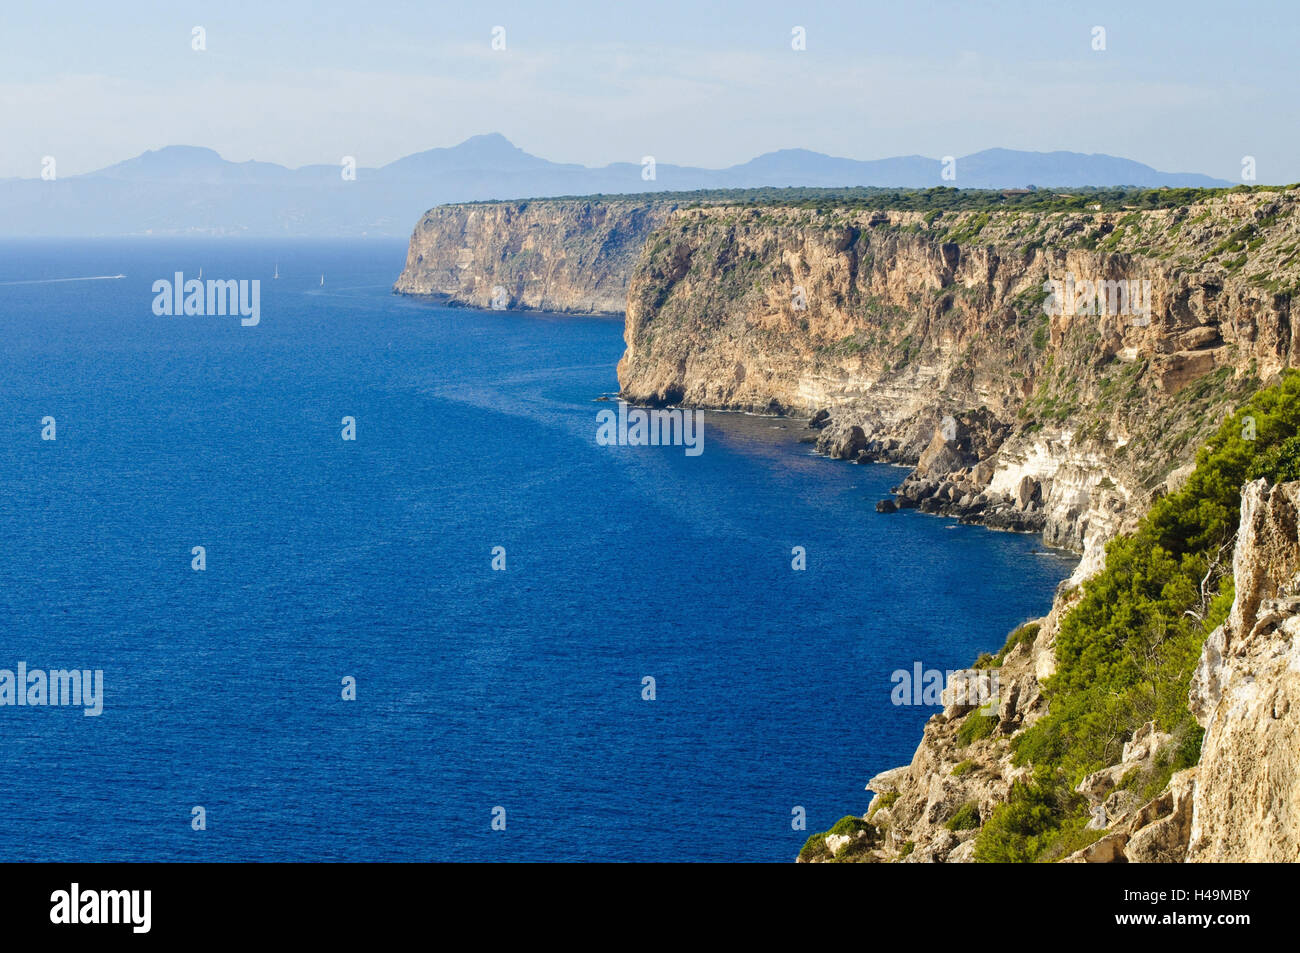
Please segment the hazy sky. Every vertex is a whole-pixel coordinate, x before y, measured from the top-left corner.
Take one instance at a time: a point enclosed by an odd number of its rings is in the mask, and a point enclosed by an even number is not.
[[[1239,181],[1243,155],[1256,157],[1259,182],[1300,181],[1300,100],[1295,72],[1300,3],[1127,0],[1123,2],[763,2],[501,3],[371,2],[73,2],[23,4],[7,0],[0,21],[0,176],[37,176],[42,156],[55,155],[60,175],[77,174],[168,144],[204,145],[235,161],[253,158],[294,166],[354,156],[365,167],[485,132],[501,132],[523,149],[550,159],[596,165],[654,155],[659,162],[720,167],[775,149],[797,147],[860,159],[906,154],[961,155],[991,147],[1109,153],[1142,161],[1166,171],[1194,171]],[[206,30],[206,51],[192,50],[193,27]],[[806,30],[806,50],[792,50],[792,28]],[[492,29],[504,26],[505,50],[492,50]],[[1105,28],[1105,51],[1093,50],[1095,26]]]

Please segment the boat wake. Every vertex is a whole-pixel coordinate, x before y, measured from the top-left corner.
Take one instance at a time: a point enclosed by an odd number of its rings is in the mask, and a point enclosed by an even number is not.
[[[76,277],[6,281],[0,281],[0,286],[38,284],[83,281],[114,280],[126,278],[124,274],[113,275]]]

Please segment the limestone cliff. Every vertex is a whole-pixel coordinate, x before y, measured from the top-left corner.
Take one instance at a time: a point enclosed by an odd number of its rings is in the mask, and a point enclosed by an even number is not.
[[[1295,862],[1300,859],[1300,534],[1300,482],[1270,487],[1262,480],[1246,486],[1234,562],[1235,600],[1228,620],[1208,638],[1191,692],[1191,708],[1206,731],[1195,790],[1187,860],[1196,861],[1254,860]]]
[[[1084,552],[1073,584],[1100,568],[1106,543],[1187,478],[1193,451],[1235,405],[1296,360],[1290,301],[1300,285],[1300,191],[1225,194],[1171,210],[1107,213],[964,212],[950,218],[911,212],[719,207],[679,211],[650,237],[630,284],[620,384],[628,400],[810,416],[820,451],[844,460],[909,463],[916,467],[882,509],[910,506],[1003,528],[1041,532],[1047,542]],[[1295,722],[1289,715],[1291,642],[1278,617],[1247,620],[1238,608],[1216,644],[1236,646],[1238,666],[1220,665],[1206,683],[1234,686],[1207,729],[1203,758],[1150,797],[1133,778],[1160,777],[1178,741],[1149,723],[1125,739],[1117,762],[1087,777],[1076,791],[1094,811],[1093,841],[1070,856],[1041,857],[1076,862],[1297,858]],[[1014,764],[1012,740],[1049,710],[1041,684],[1055,671],[1055,634],[1079,593],[1072,584],[999,662],[997,703],[985,712],[954,699],[928,723],[911,763],[871,779],[876,797],[855,829],[834,830],[807,859],[970,861],[981,825],[1031,772]],[[1272,536],[1295,542],[1294,510],[1272,516]],[[1290,579],[1291,556],[1275,555],[1265,577]],[[1256,686],[1249,673],[1268,661],[1269,686]]]
[[[547,200],[438,206],[425,214],[412,235],[405,267],[394,287],[396,293],[432,296],[453,304],[485,308],[542,310],[581,313],[622,313],[625,307],[628,277],[648,234],[666,219],[675,206],[665,201],[609,199],[601,200]]]
[[[929,720],[911,763],[874,777],[868,817],[828,836],[809,859],[972,861],[979,828],[1030,771],[1012,762],[1012,740],[1048,713],[1043,684],[1056,670],[1056,634],[1081,594],[1076,584],[1101,566],[1104,544],[1188,478],[1193,451],[1232,408],[1297,359],[1290,303],[1300,287],[1300,189],[1224,193],[1171,209],[1111,212],[992,210],[951,213],[717,205],[676,209],[651,203],[573,200],[446,207],[430,211],[417,229],[397,292],[441,295],[456,303],[490,306],[494,285],[506,289],[508,307],[618,312],[626,288],[626,351],[617,368],[624,398],[634,401],[808,416],[819,451],[845,461],[906,463],[915,468],[880,508],[914,507],[1000,528],[1042,533],[1046,542],[1084,553],[1074,578],[1060,590],[1050,614],[1014,633],[1005,650],[970,676],[1000,680],[996,703],[980,711],[950,695],[944,711]],[[1116,762],[1086,777],[1075,792],[1093,812],[1092,843],[1063,859],[1078,862],[1146,860],[1300,859],[1296,696],[1300,484],[1246,489],[1234,567],[1237,602],[1206,644],[1190,703],[1205,731],[1199,765],[1169,776],[1170,738],[1151,722],[1124,737]],[[1158,778],[1150,791],[1132,779]]]
[[[1174,774],[1162,791],[1147,801],[1123,780],[1153,767],[1172,740],[1148,723],[1126,742],[1117,763],[1086,777],[1077,789],[1092,805],[1097,840],[1067,857],[1045,858],[1076,862],[1300,862],[1300,599],[1300,481],[1271,486],[1261,479],[1244,487],[1233,567],[1235,598],[1227,621],[1207,639],[1190,693],[1190,706],[1205,729],[1198,765]],[[965,863],[974,860],[978,829],[1030,769],[1012,764],[1010,740],[1045,714],[1047,704],[1038,686],[1055,668],[1052,645],[1059,620],[1073,605],[1066,595],[1046,618],[1025,629],[1033,636],[1016,643],[999,667],[980,671],[985,680],[999,672],[998,702],[981,711],[946,692],[946,709],[930,718],[911,764],[876,775],[867,785],[875,794],[856,836],[834,835],[803,859]],[[960,738],[962,724],[972,718],[988,720],[983,738]]]
[[[1079,575],[1095,570],[1103,543],[1178,480],[1188,452],[1231,405],[1295,359],[1290,292],[1300,285],[1300,191],[1229,193],[1168,210],[1102,212],[969,211],[954,213],[718,207],[679,210],[652,235],[631,279],[620,381],[625,398],[636,401],[818,416],[819,450],[842,459],[921,464],[893,501],[998,527],[1042,532],[1048,543],[1085,552]],[[1103,314],[1074,292],[1096,281]]]

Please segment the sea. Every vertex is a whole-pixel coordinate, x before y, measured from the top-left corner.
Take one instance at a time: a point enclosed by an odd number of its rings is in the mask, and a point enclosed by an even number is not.
[[[0,242],[0,861],[792,861],[808,836],[868,807],[873,774],[909,762],[934,705],[896,704],[897,673],[964,668],[1021,622],[1046,612],[1074,557],[1046,550],[1038,538],[997,532],[911,511],[880,515],[874,507],[907,472],[887,465],[851,465],[815,455],[804,420],[705,412],[702,450],[598,443],[598,411],[612,407],[623,332],[621,318],[448,308],[390,293],[405,260],[405,242],[139,238]],[[230,315],[156,314],[156,282],[199,276],[260,282],[258,323]],[[30,695],[32,672],[102,672],[99,712]]]

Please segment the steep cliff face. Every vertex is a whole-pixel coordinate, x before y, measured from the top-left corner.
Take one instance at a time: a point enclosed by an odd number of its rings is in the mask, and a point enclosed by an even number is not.
[[[934,389],[1012,414],[1027,401],[1052,358],[1068,357],[1073,330],[1091,342],[1091,364],[1144,362],[1155,387],[1172,394],[1210,369],[1257,360],[1263,377],[1290,363],[1289,279],[1298,278],[1296,191],[1227,195],[1179,208],[1129,213],[963,212],[937,218],[917,212],[849,212],[723,207],[681,210],[652,237],[632,281],[628,305],[627,354],[620,365],[627,394],[651,401],[678,397],[689,403],[747,411],[777,406],[802,413],[865,402],[891,419],[904,417]],[[1044,280],[1074,278],[1151,281],[1151,315],[1043,314]]]
[[[1300,862],[1300,482],[1271,486],[1261,479],[1244,487],[1233,564],[1234,600],[1228,619],[1205,641],[1188,703],[1205,730],[1199,764],[1173,774],[1161,792],[1144,798],[1126,780],[1155,767],[1175,741],[1148,722],[1125,743],[1118,762],[1085,778],[1076,789],[1091,805],[1096,840],[1067,857],[1043,858],[1086,863],[1137,862]],[[1060,598],[1050,615],[1026,628],[1033,636],[1015,644],[999,665],[976,673],[987,681],[997,673],[996,701],[979,710],[946,691],[944,712],[931,716],[911,764],[883,772],[867,782],[874,793],[853,861],[964,862],[975,860],[978,828],[1009,797],[1014,783],[1030,778],[1030,768],[1013,764],[1011,741],[1045,714],[1048,704],[1039,686],[1056,669],[1053,645],[1060,619],[1073,608],[1073,596]],[[804,860],[844,859],[852,839],[829,839]],[[982,732],[961,736],[968,719],[987,719]]]
[[[433,296],[454,304],[484,308],[541,310],[581,313],[623,313],[630,273],[648,234],[668,217],[675,205],[665,202],[610,199],[606,200],[555,200],[439,206],[424,215],[412,235],[405,267],[394,287],[396,293]]]
[[[1084,558],[1052,609],[999,659],[997,701],[979,712],[955,699],[927,724],[912,762],[872,778],[873,800],[864,818],[805,848],[804,860],[974,861],[978,832],[995,811],[1036,786],[1030,765],[1017,763],[1015,739],[1050,711],[1043,685],[1056,669],[1057,632],[1079,597],[1078,583],[1102,566],[1105,542],[1133,528],[1155,499],[1178,488],[1190,473],[1192,454],[1231,409],[1296,360],[1290,300],[1300,285],[1300,192],[1226,195],[1168,211],[1097,214],[962,213],[949,219],[902,212],[842,213],[788,209],[707,208],[681,211],[651,236],[630,285],[620,384],[629,400],[808,415],[821,451],[840,460],[905,462],[916,467],[882,508],[911,507],[1009,529],[1040,532],[1049,543],[1082,551]],[[1147,723],[1127,737],[1117,759],[1066,794],[1095,813],[1089,829],[1060,842],[1087,846],[1038,858],[1078,862],[1297,859],[1296,728],[1290,705],[1295,669],[1289,602],[1257,617],[1244,609],[1274,594],[1245,599],[1206,649],[1205,741],[1200,764],[1175,773],[1154,797],[1141,780],[1165,777],[1183,742]],[[1237,567],[1246,594],[1294,573],[1295,512],[1279,501],[1264,519],[1248,492]],[[1263,570],[1254,539],[1275,539]]]
[[[620,383],[628,400],[820,416],[819,449],[838,458],[924,464],[899,489],[896,503],[1012,529],[1042,531],[1047,542],[1085,552],[1081,575],[1096,567],[1102,543],[1176,480],[1187,453],[1229,406],[1295,359],[1289,292],[1300,284],[1300,192],[1233,193],[1171,210],[1106,213],[991,211],[948,214],[722,207],[680,210],[651,236],[630,283]],[[1094,281],[1103,297],[1083,300]]]
[[[1040,532],[1048,543],[1081,551],[1084,557],[1047,616],[1015,633],[1002,654],[968,677],[999,680],[995,703],[980,710],[955,697],[928,723],[911,764],[877,775],[867,817],[830,834],[803,859],[973,861],[979,828],[1031,778],[1012,758],[1018,737],[1050,713],[1044,686],[1058,667],[1057,640],[1084,596],[1076,585],[1102,565],[1105,544],[1187,480],[1194,450],[1233,408],[1297,359],[1290,302],[1300,288],[1300,190],[1225,194],[1169,210],[1106,213],[1001,211],[934,213],[716,206],[673,210],[665,206],[575,201],[449,207],[432,210],[417,229],[398,292],[443,295],[458,303],[490,307],[494,285],[506,289],[508,306],[590,311],[622,311],[626,285],[626,351],[617,371],[627,400],[809,416],[819,451],[842,460],[903,462],[915,468],[881,508],[914,507],[1000,528]],[[1205,731],[1199,765],[1171,774],[1171,751],[1184,743],[1148,722],[1123,733],[1116,762],[1090,774],[1067,795],[1093,812],[1095,824],[1047,859],[1081,862],[1300,858],[1300,735],[1295,706],[1300,600],[1299,484],[1252,484],[1245,493],[1234,567],[1237,602],[1205,646],[1190,703]]]
[[[975,860],[975,838],[996,807],[1006,802],[1014,784],[1032,776],[1030,767],[1014,765],[1011,740],[1046,714],[1048,706],[1040,686],[1055,670],[1054,642],[1060,618],[1073,607],[1073,596],[1060,597],[1049,616],[1029,623],[1013,635],[1005,655],[985,668],[956,673],[944,693],[945,709],[930,718],[910,764],[882,772],[866,783],[874,795],[866,814],[880,833],[868,860],[918,862],[970,862]],[[989,683],[989,701],[979,706],[952,688],[955,683],[969,685],[974,677]]]
[[[1241,522],[1234,558],[1235,600],[1228,620],[1208,638],[1191,691],[1191,708],[1206,731],[1195,792],[1187,860],[1194,861],[1248,860],[1294,862],[1300,859],[1300,533],[1300,483],[1288,483],[1270,487],[1262,480],[1247,486],[1243,494]]]

